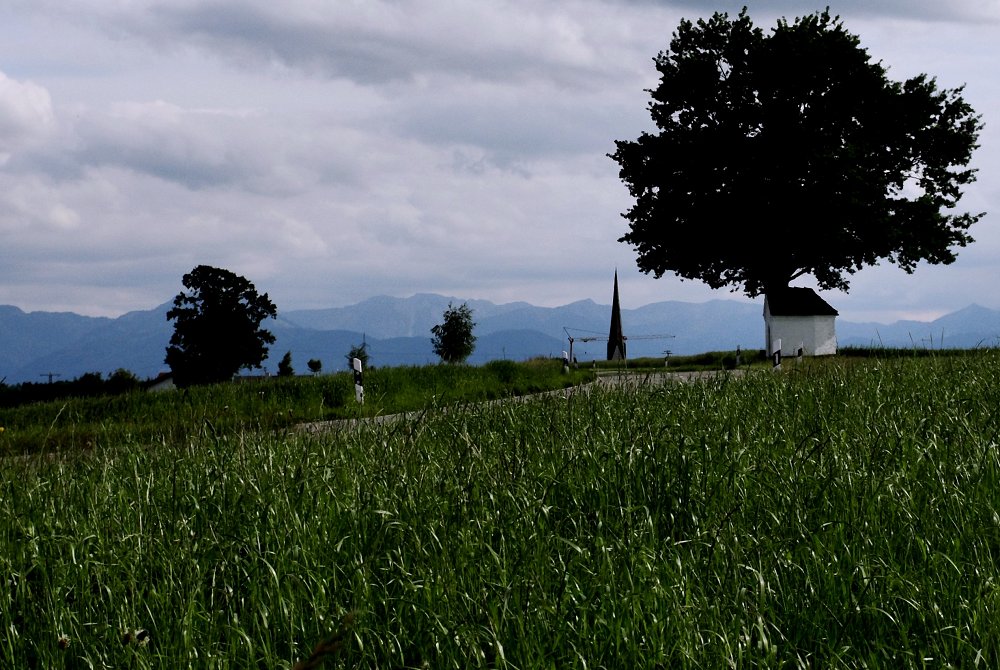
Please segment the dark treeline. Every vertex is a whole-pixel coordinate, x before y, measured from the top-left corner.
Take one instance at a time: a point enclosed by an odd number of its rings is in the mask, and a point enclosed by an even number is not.
[[[100,372],[89,372],[71,380],[56,380],[38,383],[27,382],[14,385],[0,384],[0,407],[14,407],[30,403],[51,401],[63,398],[80,397],[95,397],[105,395],[119,395],[142,387],[144,383],[129,370],[119,369],[105,378]]]

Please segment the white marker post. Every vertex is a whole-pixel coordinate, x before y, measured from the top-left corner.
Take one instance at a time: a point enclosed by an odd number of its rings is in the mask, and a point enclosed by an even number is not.
[[[562,370],[564,374],[567,374],[569,371],[570,358],[568,353],[566,351],[562,351],[563,370]]]
[[[354,373],[354,379],[356,395],[356,400],[359,404],[363,404],[364,400],[363,377],[361,360],[358,358],[353,358],[352,362]]]
[[[776,370],[780,370],[781,366],[781,352],[782,342],[780,337],[772,342],[772,347],[773,369]]]

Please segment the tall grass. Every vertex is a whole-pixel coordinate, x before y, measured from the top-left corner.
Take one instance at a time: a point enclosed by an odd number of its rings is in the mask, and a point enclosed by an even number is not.
[[[164,392],[134,391],[119,395],[67,399],[0,408],[0,455],[91,449],[124,441],[185,443],[189,436],[205,430],[218,435],[250,430],[281,430],[300,423],[373,416],[417,410],[446,404],[502,398],[577,385],[592,380],[592,370],[574,370],[564,375],[560,361],[540,359],[524,362],[496,361],[480,367],[444,365],[371,369],[365,375],[366,402],[362,407],[356,403],[352,373],[292,378],[272,377]]]
[[[848,365],[804,365],[785,374],[757,373],[693,383],[581,391],[524,402],[480,405],[322,435],[200,429],[157,446],[122,435],[119,442],[89,455],[4,460],[0,478],[0,573],[0,666],[32,668],[289,668],[318,651],[309,667],[680,667],[994,667],[1000,663],[1000,459],[997,452],[1000,356],[869,361]]]

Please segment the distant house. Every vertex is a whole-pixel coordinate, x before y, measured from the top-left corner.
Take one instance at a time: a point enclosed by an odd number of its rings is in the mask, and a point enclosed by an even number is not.
[[[144,386],[147,391],[159,391],[172,390],[176,388],[173,378],[172,372],[161,372],[158,376],[150,380],[148,380]]]
[[[780,291],[768,293],[764,300],[765,347],[768,354],[773,356],[779,339],[782,356],[796,356],[801,348],[804,356],[832,355],[837,353],[835,322],[838,312],[810,288],[790,287]]]

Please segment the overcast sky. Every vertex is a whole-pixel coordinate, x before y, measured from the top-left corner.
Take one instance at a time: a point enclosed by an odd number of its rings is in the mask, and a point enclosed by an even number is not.
[[[681,0],[422,0],[0,0],[0,303],[35,310],[114,316],[169,301],[181,288],[181,276],[200,263],[223,267],[246,276],[282,310],[342,306],[376,295],[407,296],[420,292],[553,306],[588,298],[609,304],[614,270],[619,272],[623,308],[656,302],[746,298],[668,276],[656,280],[637,271],[633,249],[616,241],[625,231],[629,195],[609,154],[616,139],[633,139],[649,128],[646,91],[658,81],[651,58],[666,47],[679,19],[709,16],[715,9],[737,13],[744,2]],[[966,85],[965,96],[986,123],[975,159],[980,174],[961,202],[962,210],[988,213],[971,231],[976,239],[951,266],[920,266],[912,276],[889,265],[855,274],[850,293],[823,293],[846,320],[930,319],[974,302],[1000,309],[1000,190],[996,181],[1000,164],[1000,0],[830,0],[831,8],[895,80],[927,72],[943,87]],[[781,16],[793,18],[828,4],[774,0],[748,3],[754,23],[767,29]]]

